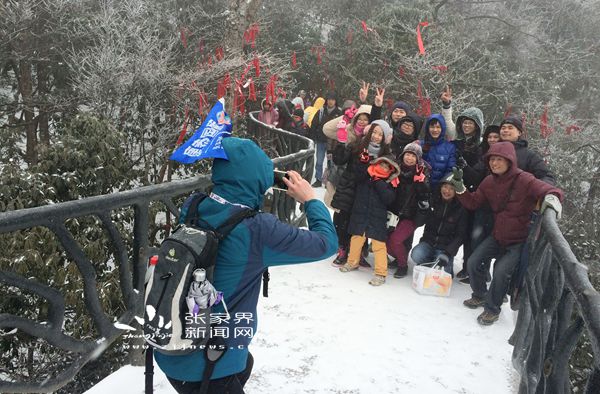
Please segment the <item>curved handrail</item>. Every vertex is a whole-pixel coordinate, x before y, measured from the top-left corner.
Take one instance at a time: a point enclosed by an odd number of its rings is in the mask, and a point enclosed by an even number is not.
[[[150,204],[161,201],[172,215],[179,216],[179,211],[175,203],[176,198],[196,190],[206,190],[210,185],[210,176],[204,175],[188,179],[138,188],[132,190],[51,205],[0,213],[0,234],[36,227],[45,227],[53,233],[64,249],[69,259],[76,263],[84,284],[84,303],[98,333],[96,338],[79,340],[62,332],[65,318],[65,296],[52,287],[31,278],[26,278],[11,271],[0,271],[0,284],[35,294],[49,303],[48,321],[41,322],[8,313],[0,313],[0,329],[18,330],[45,341],[56,348],[74,354],[74,361],[55,376],[27,382],[9,381],[0,374],[0,392],[51,392],[59,389],[71,381],[77,373],[87,362],[97,357],[126,332],[117,324],[130,325],[136,316],[143,316],[143,290],[150,231]],[[114,320],[102,309],[94,266],[65,224],[66,220],[86,216],[96,216],[112,242],[116,264],[119,271],[119,282],[126,310]],[[280,168],[294,169],[310,180],[313,172],[314,143],[304,137],[265,125],[249,114],[249,132],[255,139],[272,143],[268,150],[274,154],[273,163]],[[305,224],[305,214],[295,201],[282,192],[274,191],[265,197],[263,210],[277,215],[279,219],[297,225]],[[123,236],[118,230],[111,216],[112,211],[131,206],[134,211],[132,251],[128,249]]]
[[[592,285],[587,274],[587,267],[579,263],[557,225],[555,211],[548,209],[537,223],[529,237],[529,265],[524,285],[518,303],[518,316],[514,332],[509,341],[514,347],[512,359],[513,365],[520,375],[519,393],[568,393],[572,391],[569,376],[569,362],[579,339],[585,329],[590,340],[594,358],[594,364],[586,385],[586,393],[598,393],[600,388],[600,295]]]

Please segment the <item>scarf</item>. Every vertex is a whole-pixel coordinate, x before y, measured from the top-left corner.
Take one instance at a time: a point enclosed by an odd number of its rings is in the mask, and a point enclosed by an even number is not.
[[[354,127],[355,134],[358,136],[362,136],[364,132],[365,127],[361,127],[355,124]]]
[[[368,147],[368,151],[369,155],[374,157],[376,158],[378,157],[381,150],[381,146],[380,144],[376,144],[372,142],[370,142]]]
[[[382,163],[375,163],[377,164],[373,164],[368,167],[368,172],[371,177],[376,180],[381,179],[388,179],[391,174],[393,173],[393,169],[392,168],[388,169],[384,169],[380,164]]]

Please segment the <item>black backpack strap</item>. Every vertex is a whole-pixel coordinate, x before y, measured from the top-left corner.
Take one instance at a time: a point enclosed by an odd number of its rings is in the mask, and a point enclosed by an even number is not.
[[[249,208],[246,208],[239,211],[230,217],[224,222],[215,229],[214,230],[218,237],[221,239],[225,238],[240,222],[247,218],[255,216],[258,212]]]
[[[201,221],[211,229],[213,227],[209,225],[203,220],[198,217],[198,205],[208,197],[206,194],[200,192],[196,192],[189,197],[191,200],[187,209],[186,215],[184,223],[187,225],[198,225],[198,221]]]

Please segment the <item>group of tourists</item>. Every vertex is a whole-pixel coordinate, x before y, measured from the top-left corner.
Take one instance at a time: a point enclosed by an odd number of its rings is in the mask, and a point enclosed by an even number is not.
[[[371,267],[366,260],[370,250],[374,256],[374,274],[369,283],[376,287],[385,283],[389,266],[396,267],[394,278],[407,276],[409,256],[417,264],[435,264],[454,276],[454,258],[462,245],[463,249],[463,264],[456,276],[461,282],[471,284],[472,296],[463,303],[468,308],[485,308],[477,320],[483,326],[496,322],[514,273],[521,259],[532,213],[537,208],[542,211],[549,207],[561,213],[562,191],[556,187],[554,178],[541,156],[529,148],[524,136],[522,118],[510,113],[497,125],[485,125],[483,113],[478,107],[467,108],[453,120],[452,91],[448,86],[441,95],[442,111],[423,119],[404,101],[397,101],[385,117],[383,109],[385,89],[378,89],[371,105],[366,104],[370,85],[363,83],[358,101],[346,100],[339,108],[336,94],[330,91],[324,98],[317,98],[312,106],[299,106],[305,97],[275,103],[276,111],[265,102],[258,120],[314,139],[316,147],[315,187],[326,186],[325,203],[334,210],[333,220],[338,236],[338,252],[334,262],[344,274],[356,270],[360,265]],[[412,247],[415,230],[424,225],[422,237],[416,246]],[[494,258],[493,273],[489,269]]]

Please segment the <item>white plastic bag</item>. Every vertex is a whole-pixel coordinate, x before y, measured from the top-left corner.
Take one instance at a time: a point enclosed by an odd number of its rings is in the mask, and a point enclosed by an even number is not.
[[[452,276],[442,269],[437,268],[437,265],[430,267],[422,265],[416,265],[413,270],[413,278],[412,287],[420,294],[427,295],[442,296],[446,297],[450,295],[450,291],[452,286]]]

